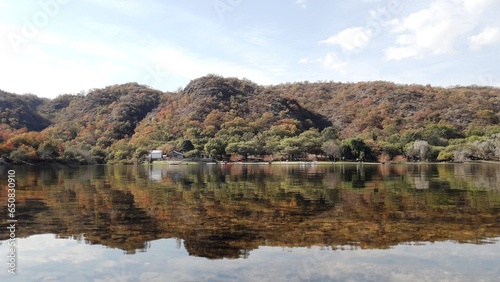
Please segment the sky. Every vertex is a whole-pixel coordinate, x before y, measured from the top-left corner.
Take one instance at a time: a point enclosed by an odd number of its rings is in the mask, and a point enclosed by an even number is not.
[[[249,79],[261,85],[268,85],[300,81],[322,81],[353,82],[382,80],[405,84],[430,84],[434,86],[477,85],[500,86],[500,0],[359,0],[345,1],[323,0],[199,0],[195,1],[153,0],[0,0],[0,90],[19,94],[31,93],[40,96],[54,98],[61,94],[73,94],[120,83],[137,82],[164,91],[174,91],[185,86],[193,79],[209,74]]]

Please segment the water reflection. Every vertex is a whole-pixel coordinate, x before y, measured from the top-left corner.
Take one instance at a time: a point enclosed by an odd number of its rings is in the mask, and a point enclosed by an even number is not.
[[[19,257],[22,258],[18,275],[13,276],[0,271],[0,280],[5,281],[96,281],[100,282],[147,281],[497,281],[500,274],[498,266],[498,255],[500,251],[500,245],[480,245],[464,244],[458,245],[448,241],[435,243],[422,243],[417,247],[412,244],[397,245],[388,250],[357,250],[349,246],[340,246],[336,249],[325,247],[284,247],[262,246],[252,252],[252,256],[244,260],[225,259],[215,260],[190,256],[182,246],[182,240],[162,239],[151,241],[151,250],[131,256],[121,254],[120,250],[103,248],[100,246],[83,244],[76,239],[55,239],[54,235],[46,234],[20,239]],[[0,244],[0,252],[4,250]]]
[[[17,238],[41,234],[55,234],[61,238],[76,238],[88,244],[97,244],[124,251],[129,254],[148,251],[152,241],[169,238],[178,238],[189,255],[213,259],[249,258],[254,251],[264,246],[289,248],[321,246],[333,249],[343,245],[353,249],[387,249],[406,242],[426,242],[447,241],[480,244],[500,235],[500,166],[496,164],[340,165],[169,165],[154,164],[141,166],[100,166],[68,168],[58,166],[14,168],[18,177],[17,208],[19,226]],[[6,189],[0,193],[0,201],[7,203]],[[2,233],[0,240],[7,240],[6,234]],[[3,205],[3,214],[8,213]]]

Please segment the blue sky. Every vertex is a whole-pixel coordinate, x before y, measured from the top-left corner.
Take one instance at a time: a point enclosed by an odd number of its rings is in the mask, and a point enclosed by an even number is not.
[[[360,0],[356,1],[298,0],[255,1],[245,0],[200,0],[196,1],[122,0],[46,0],[28,1],[0,0],[0,89],[20,94],[31,93],[46,97],[55,97],[60,94],[75,93],[114,84],[135,81],[165,91],[173,91],[184,86],[192,79],[212,73],[233,77],[247,78],[257,83],[265,85],[299,81],[331,81],[350,82],[382,80],[408,84],[412,83],[445,86],[474,84],[500,86],[499,48],[500,44],[500,0]]]

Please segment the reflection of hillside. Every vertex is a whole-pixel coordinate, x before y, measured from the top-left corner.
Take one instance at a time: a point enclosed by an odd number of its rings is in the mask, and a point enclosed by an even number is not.
[[[145,249],[149,241],[160,238],[182,238],[189,254],[213,259],[246,257],[251,250],[263,245],[281,246],[350,245],[365,248],[387,248],[403,242],[453,240],[461,242],[479,242],[486,238],[500,236],[500,188],[476,186],[484,169],[489,182],[500,178],[500,168],[493,166],[462,168],[465,173],[457,173],[457,166],[406,166],[392,165],[336,166],[233,166],[194,166],[170,167],[166,166],[88,167],[71,170],[59,168],[44,168],[28,171],[18,170],[18,219],[21,226],[17,232],[18,237],[44,233],[54,233],[63,237],[83,234],[87,242],[122,249],[130,253]],[[414,178],[428,182],[428,188],[420,189]],[[2,191],[0,201],[6,202],[7,195]],[[150,179],[151,171],[162,179]]]

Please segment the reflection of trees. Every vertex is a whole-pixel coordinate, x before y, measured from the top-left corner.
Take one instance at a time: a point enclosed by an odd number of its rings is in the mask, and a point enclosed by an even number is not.
[[[149,241],[160,238],[182,238],[189,254],[215,259],[247,257],[252,249],[265,244],[277,246],[350,245],[365,248],[386,248],[403,242],[418,241],[454,240],[462,242],[479,242],[485,238],[500,236],[498,208],[500,204],[500,190],[497,182],[500,177],[500,168],[496,165],[364,165],[311,166],[231,165],[219,166],[100,166],[69,169],[58,168],[18,169],[18,219],[22,224],[18,237],[44,233],[54,233],[63,237],[84,235],[87,242],[122,249],[130,253],[145,249]],[[429,184],[424,189],[415,182],[416,178]],[[2,191],[0,200],[5,202],[8,196]],[[152,171],[163,178],[150,178]]]
[[[139,249],[144,249],[147,242],[157,238],[152,231],[156,230],[154,222],[149,215],[134,206],[134,196],[128,191],[116,190],[108,181],[109,179],[95,179],[98,175],[104,171],[104,166],[98,167],[69,169],[47,167],[39,170],[34,170],[24,174],[22,169],[18,170],[19,183],[16,198],[17,202],[17,217],[20,227],[17,233],[18,237],[29,236],[34,234],[53,233],[57,234],[61,237],[79,237],[82,233],[88,243],[102,244],[114,248],[119,248],[132,253]]]

